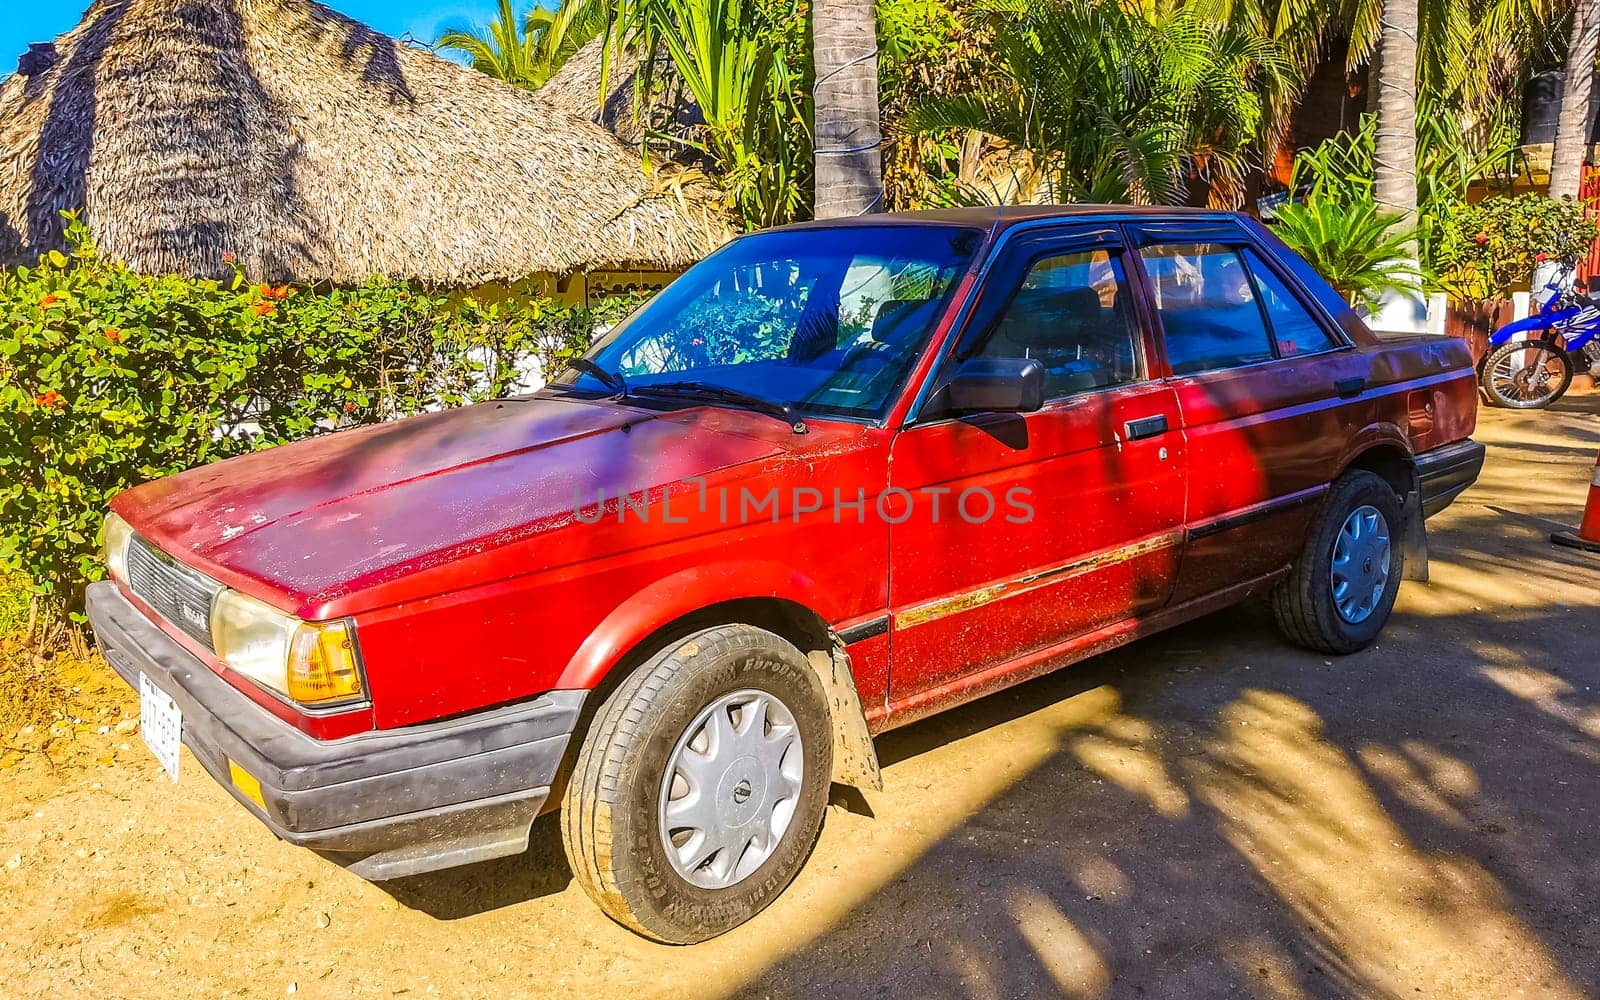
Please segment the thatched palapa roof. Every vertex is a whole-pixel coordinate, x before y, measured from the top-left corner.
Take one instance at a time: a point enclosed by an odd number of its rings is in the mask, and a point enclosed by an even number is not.
[[[649,94],[642,99],[638,93],[639,74],[646,68],[639,52],[631,47],[611,48],[608,62],[605,36],[593,40],[570,57],[537,93],[562,110],[602,126],[625,142],[636,147],[644,142],[646,128],[640,117],[647,119],[652,128],[680,134],[703,122],[703,116],[692,98],[680,86],[680,79],[670,59],[659,55],[650,68]]]
[[[230,251],[254,278],[356,282],[376,273],[456,286],[586,269],[677,268],[701,257],[729,235],[715,191],[651,180],[638,154],[597,125],[550,102],[386,37],[311,0],[96,0],[79,25],[0,86],[0,260],[59,245],[62,209],[80,209],[102,250],[147,273],[223,274],[222,254]]]
[[[635,81],[641,60],[632,48],[613,49],[607,65],[607,41],[603,36],[593,40],[578,50],[547,80],[537,93],[556,107],[574,116],[595,122],[628,143],[637,145],[642,137],[635,105]]]

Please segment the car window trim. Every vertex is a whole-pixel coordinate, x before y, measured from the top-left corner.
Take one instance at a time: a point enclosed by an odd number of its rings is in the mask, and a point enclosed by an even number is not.
[[[1308,304],[1294,277],[1283,272],[1280,262],[1267,253],[1242,225],[1174,223],[1170,225],[1152,223],[1129,225],[1132,255],[1137,261],[1153,326],[1159,340],[1165,382],[1244,370],[1283,361],[1305,359],[1352,349],[1354,345],[1337,325],[1330,322],[1320,304]],[[1179,244],[1191,240],[1227,246],[1234,251],[1251,279],[1251,286],[1268,335],[1272,357],[1241,364],[1223,366],[1179,374],[1173,370],[1167,345],[1167,332],[1154,297],[1154,284],[1145,265],[1143,250],[1146,246]],[[1286,357],[1281,354],[1276,331],[1267,312],[1249,259],[1242,252],[1251,249],[1333,342],[1322,350],[1300,353]]]
[[[954,331],[918,391],[901,429],[947,422],[961,416],[939,415],[924,419],[923,409],[950,372],[950,364],[974,337],[970,332],[983,299],[984,291],[999,269],[1013,266],[1006,256],[1020,251],[1026,253],[1016,275],[1016,281],[993,319],[997,324],[1020,290],[1022,281],[1040,259],[1099,249],[1123,255],[1123,277],[1136,302],[1141,304],[1145,293],[1125,262],[1132,250],[1116,221],[1093,222],[1052,219],[1045,225],[1015,226],[998,241],[981,271],[975,286],[957,318]],[[1141,377],[1136,380],[1046,399],[1041,411],[1054,402],[1159,382],[1152,369],[1149,345],[1138,322],[1143,316],[1137,304],[1132,332],[1138,348]],[[981,344],[992,331],[992,326],[975,339]]]

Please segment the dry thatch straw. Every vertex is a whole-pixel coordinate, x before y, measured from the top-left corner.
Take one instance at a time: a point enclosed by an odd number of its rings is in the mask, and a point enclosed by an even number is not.
[[[96,0],[78,27],[57,40],[54,65],[30,65],[0,87],[0,259],[12,259],[60,244],[62,209],[81,209],[102,251],[148,273],[222,274],[224,252],[232,252],[251,275],[271,280],[358,282],[374,274],[454,285],[516,280],[533,274],[607,268],[677,269],[706,254],[730,235],[717,192],[706,182],[664,184],[647,177],[638,154],[600,127],[530,94],[386,37],[311,0]]]
[[[581,48],[537,91],[559,109],[599,124],[632,146],[641,146],[648,129],[673,135],[685,134],[704,120],[692,97],[679,86],[680,80],[671,60],[663,54],[655,57],[647,83],[649,94],[638,94],[640,73],[645,64],[639,52],[630,46],[612,50],[609,65],[605,62],[606,40],[602,35]]]

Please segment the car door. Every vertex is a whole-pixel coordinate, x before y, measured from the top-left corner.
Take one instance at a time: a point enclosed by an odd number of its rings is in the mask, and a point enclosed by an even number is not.
[[[1009,670],[1014,660],[1159,607],[1168,602],[1181,542],[1183,449],[1174,390],[1148,374],[1150,345],[1140,293],[1131,275],[1120,230],[1102,226],[1012,237],[991,268],[963,332],[931,383],[936,406],[938,385],[962,360],[981,356],[1037,359],[1046,369],[1044,406],[1029,414],[916,414],[892,442],[889,494],[904,502],[907,516],[891,524],[891,702],[931,698],[966,677]]]
[[[1350,433],[1348,409],[1340,407],[1340,394],[1362,388],[1347,379],[1361,364],[1338,331],[1233,223],[1206,226],[1154,224],[1130,227],[1144,279],[1149,286],[1170,386],[1176,392],[1188,457],[1187,542],[1172,600],[1177,604],[1280,569],[1294,560]]]

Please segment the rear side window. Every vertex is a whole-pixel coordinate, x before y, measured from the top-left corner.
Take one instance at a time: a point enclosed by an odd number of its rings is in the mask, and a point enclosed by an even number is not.
[[[1338,344],[1289,289],[1253,250],[1245,249],[1244,254],[1254,278],[1274,336],[1279,356],[1284,358],[1330,350]]]
[[[1238,249],[1220,243],[1156,244],[1140,250],[1150,278],[1173,374],[1184,375],[1241,366],[1273,359],[1274,348],[1250,274]]]

